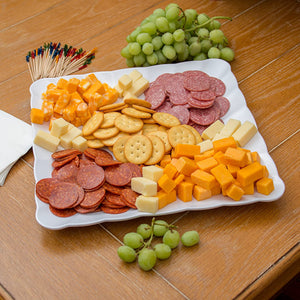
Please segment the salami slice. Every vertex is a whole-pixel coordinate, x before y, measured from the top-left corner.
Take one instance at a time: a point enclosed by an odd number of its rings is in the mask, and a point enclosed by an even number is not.
[[[53,207],[57,209],[64,209],[73,207],[76,202],[77,202],[78,198],[78,192],[77,185],[73,183],[65,182],[58,182],[52,190],[52,191],[49,197],[49,204]]]
[[[190,116],[190,114],[189,109],[184,106],[180,105],[176,105],[178,106],[173,106],[169,111],[169,113],[178,118],[182,125],[183,124],[187,124],[189,120]]]
[[[55,216],[60,217],[68,217],[72,216],[76,214],[76,210],[72,209],[74,208],[61,209],[57,209],[53,207],[50,204],[49,207],[50,210]]]
[[[210,88],[214,91],[216,96],[221,96],[225,94],[226,88],[226,87],[223,81],[219,79],[214,77],[210,77]]]
[[[165,102],[155,110],[158,112],[168,112],[172,107],[172,105],[170,101],[165,101]]]
[[[165,101],[166,97],[165,89],[164,86],[158,83],[154,83],[149,88],[146,94],[145,99],[147,101],[150,103],[151,103],[151,109],[155,109],[159,107]]]
[[[39,180],[36,185],[36,194],[38,198],[42,201],[46,203],[49,203],[49,198],[53,189],[58,182],[60,182],[56,179],[52,178],[46,178]]]
[[[84,190],[89,191],[94,190],[101,187],[103,184],[105,180],[105,176],[103,168],[95,164],[93,165],[88,165],[82,166],[80,167],[76,178],[78,183]]]
[[[199,125],[209,125],[213,123],[215,121],[216,117],[216,111],[212,105],[212,107],[205,109],[190,108],[190,120]]]
[[[188,72],[183,72],[183,73],[185,76],[183,83],[184,86],[187,90],[192,91],[201,91],[208,90],[210,86],[210,79],[209,75],[201,71],[192,71]]]
[[[195,92],[192,92],[190,93],[191,97],[201,101],[209,101],[214,100],[216,96],[214,91],[211,89],[209,89],[207,90]]]
[[[203,109],[211,107],[214,103],[215,100],[214,99],[209,101],[201,101],[196,99],[192,97],[190,97],[188,101],[188,104],[192,107]]]
[[[126,166],[126,164],[122,164],[120,165],[107,167],[105,170],[105,178],[108,183],[115,186],[124,186],[130,183],[132,177],[132,173],[131,169]]]
[[[215,101],[216,103],[219,107],[220,111],[220,116],[218,117],[222,117],[226,114],[230,107],[230,103],[228,99],[224,97],[220,96],[221,97],[216,97]]]
[[[94,208],[99,206],[104,199],[105,197],[105,193],[106,193],[105,189],[101,187],[97,190],[90,192],[86,192],[83,200],[80,204],[81,207],[86,208]]]
[[[190,125],[198,131],[200,135],[201,135],[206,128],[210,126],[208,125],[200,125],[190,121],[188,125]]]

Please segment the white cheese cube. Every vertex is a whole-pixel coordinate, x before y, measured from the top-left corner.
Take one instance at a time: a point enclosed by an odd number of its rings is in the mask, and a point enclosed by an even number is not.
[[[39,146],[51,152],[55,152],[60,142],[60,140],[59,138],[52,135],[48,132],[47,132],[40,130],[39,130],[36,135],[34,139],[34,143]]]
[[[161,177],[163,174],[163,168],[157,167],[159,166],[144,166],[142,169],[142,173],[144,178],[147,178],[153,181],[158,182],[158,181]]]
[[[221,128],[220,134],[226,137],[230,137],[241,125],[241,121],[239,120],[233,119],[229,119],[228,121],[222,129]]]
[[[129,75],[125,74],[121,76],[118,81],[119,86],[124,90],[125,90],[129,89],[132,85],[133,81],[132,79]]]
[[[51,132],[50,130],[51,135],[56,136],[54,137],[59,137],[67,133],[69,127],[68,127],[70,123],[63,119],[63,118],[59,118],[52,121],[52,123]]]
[[[139,98],[135,96],[135,95],[128,91],[124,91],[123,96],[123,101],[127,100],[128,99],[137,99]]]
[[[80,136],[76,137],[76,138],[72,140],[72,148],[79,150],[83,152],[88,146],[87,145],[87,141],[84,137]]]
[[[210,139],[212,140],[217,133],[219,133],[224,126],[224,124],[219,120],[216,121],[204,130],[201,136],[204,140]]]
[[[158,197],[149,197],[141,195],[137,197],[136,200],[135,204],[138,210],[143,212],[156,213],[158,209]]]
[[[61,146],[66,149],[71,149],[72,147],[72,141],[77,137],[81,135],[82,135],[82,131],[78,128],[74,126],[73,128],[68,131],[65,135],[61,136],[60,141]]]
[[[117,91],[119,95],[119,97],[122,97],[123,95],[124,90],[121,88],[119,84],[118,84],[114,86],[114,89],[117,90]]]
[[[232,135],[232,136],[238,143],[240,147],[244,147],[257,132],[257,129],[255,125],[249,121],[245,121]]]
[[[205,140],[197,144],[200,146],[200,153],[202,153],[209,150],[213,149],[213,142],[209,139],[207,140]]]
[[[133,82],[142,77],[142,75],[139,71],[135,70],[134,70],[128,75],[132,80]]]
[[[138,97],[149,87],[149,81],[143,77],[138,78],[128,90],[131,93]]]
[[[157,192],[157,183],[154,181],[147,178],[141,177],[135,177],[131,179],[131,189],[136,192],[145,196],[156,196]]]

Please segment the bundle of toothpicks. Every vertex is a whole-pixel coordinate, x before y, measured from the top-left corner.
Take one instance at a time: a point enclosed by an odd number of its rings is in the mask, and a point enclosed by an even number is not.
[[[81,48],[78,49],[69,45],[65,44],[62,48],[61,43],[46,43],[42,46],[27,53],[26,60],[28,66],[31,78],[33,82],[39,79],[44,78],[58,77],[68,75],[85,68],[90,64],[95,57],[96,48],[90,51],[85,51]]]

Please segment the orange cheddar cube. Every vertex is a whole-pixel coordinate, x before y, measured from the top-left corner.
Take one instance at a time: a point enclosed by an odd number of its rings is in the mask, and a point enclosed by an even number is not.
[[[59,89],[67,90],[66,89],[68,81],[66,79],[60,78],[57,83],[56,87]]]
[[[256,162],[260,162],[260,157],[258,153],[256,152],[251,152],[252,160],[253,162],[258,161]]]
[[[53,83],[51,83],[47,85],[47,91],[50,90],[57,88],[55,87],[57,86]]]
[[[210,157],[201,161],[197,162],[197,165],[201,170],[209,172],[210,170],[218,165],[218,161],[213,157]]]
[[[178,198],[184,202],[187,202],[192,201],[193,193],[193,189],[194,185],[192,183],[186,182],[180,182],[182,183],[178,184],[177,190],[177,194]]]
[[[89,102],[93,94],[97,93],[103,95],[105,91],[103,84],[101,82],[97,82],[95,83],[94,83],[89,87],[87,91],[85,91],[82,95],[83,99],[87,102]]]
[[[263,167],[263,177],[268,177],[269,176],[269,172],[266,166],[264,164]]]
[[[159,191],[158,191],[156,196],[158,199],[158,209],[160,209],[164,207],[169,204],[168,201],[168,194],[162,190],[161,190]]]
[[[225,138],[213,141],[213,148],[215,152],[221,151],[225,153],[225,152],[229,146],[230,147],[236,148],[237,146],[235,139],[232,137],[227,137],[229,138]]]
[[[44,120],[45,122],[49,121],[51,117],[53,114],[54,103],[51,101],[44,100],[42,104],[41,110],[43,111],[44,115]]]
[[[164,174],[158,181],[158,185],[161,189],[167,193],[170,193],[176,186],[176,182],[175,184],[174,180],[170,179],[168,175],[166,174]]]
[[[176,165],[178,172],[186,176],[190,176],[194,171],[198,169],[198,167],[196,163],[192,160],[186,157],[180,157],[178,160]]]
[[[229,164],[227,166],[228,171],[231,173],[234,178],[236,178],[237,174],[237,171],[241,169],[239,168],[241,167]]]
[[[258,180],[262,178],[264,174],[264,169],[262,165],[258,162],[255,162],[237,171],[237,179],[241,184],[243,187]]]
[[[217,182],[214,176],[207,172],[198,169],[191,174],[191,179],[193,183],[207,189],[212,189],[215,185],[216,187]]]
[[[170,179],[173,179],[177,173],[177,169],[176,168],[173,164],[170,163],[166,165],[163,172],[165,174],[167,174]]]
[[[244,194],[247,195],[253,195],[254,193],[254,183],[250,183],[249,185],[242,187],[244,191]]]
[[[197,162],[213,156],[215,152],[212,148],[211,150],[208,150],[200,154],[195,155],[194,158],[195,162]]]
[[[63,110],[63,114],[62,115],[65,120],[69,122],[72,122],[76,117],[76,107],[73,106],[73,105],[69,105]]]
[[[224,164],[219,164],[219,165],[211,169],[210,171],[215,177],[217,181],[221,186],[222,187],[226,188],[228,186],[234,181],[234,177],[232,175],[228,170]]]
[[[167,164],[171,163],[171,156],[168,154],[166,154],[166,156],[165,154],[160,162],[160,166],[164,168]]]
[[[196,185],[195,184],[193,191],[193,197],[198,201],[204,200],[210,198],[212,195],[211,190],[203,188],[203,187]]]
[[[37,108],[33,108],[31,109],[30,118],[32,123],[39,124],[43,124],[44,120],[44,114],[43,110]]]
[[[193,184],[195,183],[193,182],[190,176],[184,176],[184,181],[189,182]]]
[[[224,157],[224,153],[221,151],[216,152],[213,156],[218,162],[219,164],[222,163],[224,164],[225,163],[223,159]]]
[[[236,148],[230,147],[228,147],[225,152],[222,160],[226,163],[224,164],[230,164],[235,166],[242,167],[246,166],[248,163],[247,153],[244,151]]]
[[[65,107],[68,105],[71,98],[71,95],[66,92],[65,92],[61,94],[55,104],[54,107],[53,111],[59,114],[62,114]]]
[[[174,180],[177,186],[179,184],[185,179],[185,177],[183,174],[179,174]]]
[[[53,89],[49,90],[47,90],[47,91],[44,98],[47,100],[52,101],[55,103],[58,99],[62,93],[63,91],[64,90],[60,90],[56,88]]]
[[[232,199],[236,201],[239,201],[242,197],[244,193],[244,190],[236,184],[232,183],[226,190],[226,195],[228,196]]]
[[[174,188],[171,192],[167,193],[167,200],[168,204],[170,204],[176,201],[177,199],[177,194],[175,189]]]
[[[221,192],[221,187],[218,183],[215,185],[210,189],[212,196],[217,195],[219,195]]]
[[[98,83],[100,82],[96,76],[95,74],[91,73],[92,74],[87,75],[86,79],[89,81],[90,81],[91,84]]]
[[[72,93],[71,96],[71,100],[70,101],[74,100],[78,101],[83,102],[83,100],[79,93],[76,91]]]
[[[258,192],[265,195],[269,195],[274,189],[274,184],[272,179],[264,177],[256,182],[256,186],[257,192]]]
[[[195,155],[200,155],[200,147],[199,145],[181,144],[177,144],[174,149],[174,157],[178,158],[182,156],[185,156],[190,158],[194,158]]]
[[[92,82],[86,79],[81,79],[77,87],[78,94],[79,92],[81,95],[88,90],[92,83],[90,83]]]
[[[72,78],[67,82],[66,89],[70,94],[71,94],[77,91],[77,88],[80,82],[80,80],[76,78]]]

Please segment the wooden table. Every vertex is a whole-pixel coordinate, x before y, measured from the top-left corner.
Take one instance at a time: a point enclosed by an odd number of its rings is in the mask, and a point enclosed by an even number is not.
[[[206,211],[188,212],[168,215],[164,219],[179,226],[181,232],[195,228],[200,234],[201,244],[191,249],[177,248],[169,260],[159,262],[153,271],[144,272],[135,264],[124,264],[115,253],[125,233],[132,231],[142,222],[150,222],[151,218],[143,218],[114,223],[104,223],[94,226],[53,231],[40,227],[35,218],[34,181],[33,168],[34,157],[31,150],[16,163],[0,190],[0,294],[6,299],[230,299],[268,299],[300,271],[299,230],[299,158],[300,32],[300,2],[295,0],[202,1],[186,0],[177,2],[183,9],[192,8],[212,16],[222,15],[232,17],[232,22],[223,22],[222,28],[235,50],[236,59],[230,64],[271,155],[285,184],[285,193],[279,200],[269,203],[258,203],[246,206],[226,207]],[[167,1],[139,1],[45,0],[12,1],[2,0],[0,6],[0,50],[2,61],[0,77],[0,108],[30,124],[30,91],[31,80],[25,60],[27,52],[49,41],[57,41],[86,49],[98,48],[96,58],[89,68],[76,74],[125,68],[125,59],[120,56],[120,49],[126,45],[125,38],[137,25],[155,9],[168,5]]]

